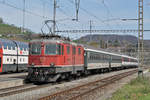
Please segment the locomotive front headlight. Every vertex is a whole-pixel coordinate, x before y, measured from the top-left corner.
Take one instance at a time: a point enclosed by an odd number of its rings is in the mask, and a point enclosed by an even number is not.
[[[50,63],[50,66],[54,67],[56,65],[54,63]]]
[[[30,65],[34,66],[36,64],[33,63]]]

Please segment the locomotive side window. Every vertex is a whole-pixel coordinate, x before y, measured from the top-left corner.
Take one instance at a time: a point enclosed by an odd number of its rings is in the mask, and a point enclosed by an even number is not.
[[[56,44],[46,44],[45,47],[45,54],[52,55],[56,55],[57,53],[55,52],[57,52],[56,48]]]
[[[73,49],[72,48],[73,51],[74,56],[76,53],[76,48],[74,46]]]
[[[37,55],[41,54],[41,44],[37,43],[33,43],[31,44],[30,45],[30,54]]]
[[[64,46],[62,44],[62,55],[64,55]]]
[[[78,48],[78,53],[80,56],[81,52],[81,48]]]
[[[67,54],[70,54],[70,46],[67,46]]]
[[[58,51],[58,54],[61,55],[61,45],[58,45],[58,49],[57,47]]]

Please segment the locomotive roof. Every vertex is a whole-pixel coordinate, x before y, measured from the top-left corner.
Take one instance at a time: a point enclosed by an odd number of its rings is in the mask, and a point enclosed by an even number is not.
[[[60,39],[35,39],[37,40],[33,40],[29,43],[34,42],[39,42],[50,43],[48,42],[53,43],[64,43],[73,45],[78,46],[83,46],[80,44],[74,43],[74,42]]]

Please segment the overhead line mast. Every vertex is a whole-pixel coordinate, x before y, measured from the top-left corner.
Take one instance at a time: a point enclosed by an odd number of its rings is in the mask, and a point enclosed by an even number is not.
[[[54,0],[54,3],[53,14],[54,12],[53,17],[53,33],[51,34],[55,35],[56,29],[56,12],[57,2],[58,1]]]
[[[25,31],[25,2],[26,4],[25,0],[23,0],[23,21],[22,30],[21,30],[23,34]]]
[[[75,0],[76,10],[76,21],[78,21],[79,17],[78,19],[79,14],[78,16],[79,12],[80,2],[80,0]]]
[[[143,55],[144,51],[144,47],[143,44],[144,46],[143,41],[143,30],[144,32],[143,27],[143,0],[138,0],[138,60],[139,72],[142,72],[142,68],[141,68],[143,65],[143,58],[144,60]]]

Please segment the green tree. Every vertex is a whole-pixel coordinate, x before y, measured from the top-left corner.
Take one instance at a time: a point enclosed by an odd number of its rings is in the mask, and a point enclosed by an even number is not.
[[[0,24],[3,24],[3,20],[4,19],[0,18]]]
[[[114,47],[116,47],[120,46],[120,44],[118,40],[115,40],[114,43]]]

